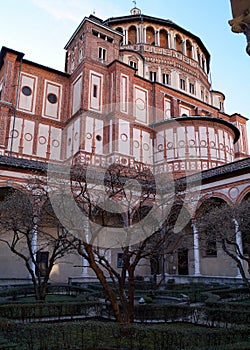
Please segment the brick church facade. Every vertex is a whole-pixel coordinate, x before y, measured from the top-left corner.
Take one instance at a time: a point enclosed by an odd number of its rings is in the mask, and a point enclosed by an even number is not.
[[[165,171],[175,179],[199,173],[202,179],[197,209],[207,200],[216,197],[232,206],[250,197],[248,145],[246,127],[247,118],[237,113],[229,116],[224,109],[225,96],[222,92],[213,90],[209,81],[210,55],[200,38],[169,20],[144,15],[134,6],[130,15],[102,20],[92,15],[84,18],[66,45],[65,71],[61,72],[26,59],[23,53],[2,46],[0,57],[0,190],[7,187],[22,188],[32,171],[44,169],[44,164],[55,163],[99,167],[114,163],[134,169],[153,168],[158,172]],[[164,268],[166,275],[187,276],[194,278],[211,277],[229,278],[238,276],[237,267],[222,253],[210,256],[201,251],[195,221],[196,211],[187,203],[192,219],[188,229],[193,233],[189,246],[174,252]],[[73,257],[66,263],[60,262],[50,278],[56,282],[88,278],[91,274],[87,267],[81,268],[80,258]],[[13,255],[0,245],[0,275],[3,280],[27,278],[27,274]],[[116,265],[119,252],[111,252],[109,258]],[[137,274],[150,275],[150,269],[144,268]]]

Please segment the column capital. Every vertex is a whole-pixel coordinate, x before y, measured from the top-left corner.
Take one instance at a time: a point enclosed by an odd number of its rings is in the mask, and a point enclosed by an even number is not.
[[[231,27],[231,30],[235,33],[241,33],[245,34],[247,41],[247,45],[246,50],[249,56],[250,54],[250,1],[248,0],[244,0],[240,2],[237,0],[231,0],[231,5],[232,9],[233,19],[229,20],[228,22]]]

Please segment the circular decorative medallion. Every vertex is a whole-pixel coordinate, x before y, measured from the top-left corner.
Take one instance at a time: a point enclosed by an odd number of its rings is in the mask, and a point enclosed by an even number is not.
[[[96,140],[100,142],[101,140],[102,142],[102,136],[100,135],[96,135]]]
[[[207,146],[207,142],[205,140],[201,140],[200,145],[202,147],[206,147]]]
[[[91,133],[87,133],[86,136],[87,139],[91,139],[92,138],[92,134]]]
[[[48,141],[47,140],[44,136],[40,136],[39,139],[39,143],[43,145],[44,144]]]
[[[229,195],[231,199],[236,199],[238,197],[239,193],[239,189],[236,187],[231,187],[233,188],[229,189]]]
[[[135,148],[139,148],[140,145],[138,141],[134,141],[134,146]]]
[[[124,133],[123,132],[120,136],[122,141],[125,142],[128,140],[128,136]]]
[[[58,148],[60,144],[58,140],[53,140],[52,143],[53,147]]]
[[[181,140],[180,142],[179,140],[179,146],[181,147],[185,147],[185,141]]]
[[[136,108],[140,110],[144,110],[145,108],[145,103],[141,98],[137,98],[139,99],[136,99],[135,104],[136,104]]]
[[[146,151],[150,150],[149,149],[149,145],[146,143],[143,144],[143,149]]]
[[[164,145],[163,144],[159,144],[157,148],[158,148],[158,151],[163,151],[164,149]]]
[[[24,136],[25,140],[27,141],[31,141],[33,138],[32,134],[28,133],[27,132]]]
[[[172,142],[168,142],[167,144],[167,148],[170,149],[174,148],[173,147],[173,143]]]
[[[10,138],[12,135],[13,138],[17,138],[19,135],[19,133],[16,129],[10,132]]]

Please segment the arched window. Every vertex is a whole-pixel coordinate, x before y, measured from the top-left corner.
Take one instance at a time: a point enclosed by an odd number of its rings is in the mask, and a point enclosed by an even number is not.
[[[205,60],[206,59],[202,58],[202,68],[205,72]]]
[[[146,32],[146,43],[151,45],[155,45],[155,31],[153,27],[147,27]]]
[[[201,59],[201,55],[198,49],[197,50],[197,60],[200,65]]]
[[[188,39],[186,42],[186,54],[189,58],[193,58],[192,55],[192,45],[190,41]]]
[[[116,30],[117,31],[122,34],[123,34],[123,28],[121,27],[117,27]],[[122,45],[123,42],[123,38],[122,37],[120,41]]]
[[[175,38],[176,48],[176,50],[182,53],[183,52],[182,43],[182,39],[178,33]]]
[[[121,27],[117,27],[115,30],[123,34],[123,28]]]
[[[80,63],[81,62],[83,57],[83,52],[81,48],[79,51],[78,62]]]
[[[160,46],[164,48],[169,48],[168,36],[168,32],[166,30],[162,29],[160,31]]]
[[[137,28],[135,26],[131,26],[130,28],[129,26],[128,33],[128,44],[133,44],[131,45],[136,44],[137,40]]]

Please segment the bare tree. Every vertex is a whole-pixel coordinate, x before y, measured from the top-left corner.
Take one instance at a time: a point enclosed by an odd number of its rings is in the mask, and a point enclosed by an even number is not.
[[[77,233],[78,238],[77,249],[79,254],[87,261],[88,265],[94,272],[97,278],[103,287],[111,304],[116,320],[125,323],[132,323],[134,319],[135,274],[139,264],[147,263],[166,254],[168,248],[172,250],[178,246],[182,238],[182,234],[174,231],[174,227],[177,220],[179,212],[176,208],[172,213],[170,209],[176,197],[169,189],[169,181],[165,178],[161,191],[156,192],[154,177],[149,170],[138,172],[119,165],[109,167],[104,176],[104,183],[105,191],[100,191],[99,173],[92,174],[92,180],[82,168],[74,169],[71,178],[71,189],[78,207],[81,211],[88,218],[85,230],[82,237]],[[117,269],[108,257],[108,252],[118,247],[122,252],[122,258],[120,269]],[[73,228],[77,232],[76,226],[73,222],[77,211],[70,204],[67,210],[67,222],[66,227]],[[61,212],[65,212],[64,201],[56,200],[57,206],[62,206]],[[162,196],[160,205],[155,206],[157,197]],[[169,219],[166,223],[166,208],[168,206]],[[68,194],[63,194],[64,199]]]
[[[230,258],[234,260],[244,282],[250,289],[250,283],[245,271],[246,266],[249,274],[250,272],[250,201],[242,201],[242,203],[231,207],[224,202],[215,199],[210,201],[207,201],[197,218],[197,223],[200,234],[200,239],[208,245],[208,249],[212,250],[216,248],[216,242],[220,244],[223,250]]]
[[[45,186],[38,179],[29,180],[23,191],[17,190],[10,188],[1,199],[0,204],[0,242],[4,243],[9,249],[23,261],[33,283],[35,296],[37,300],[45,300],[49,278],[54,265],[62,258],[73,251],[72,241],[76,238],[69,234],[61,225],[55,215],[49,202],[49,197]]]

